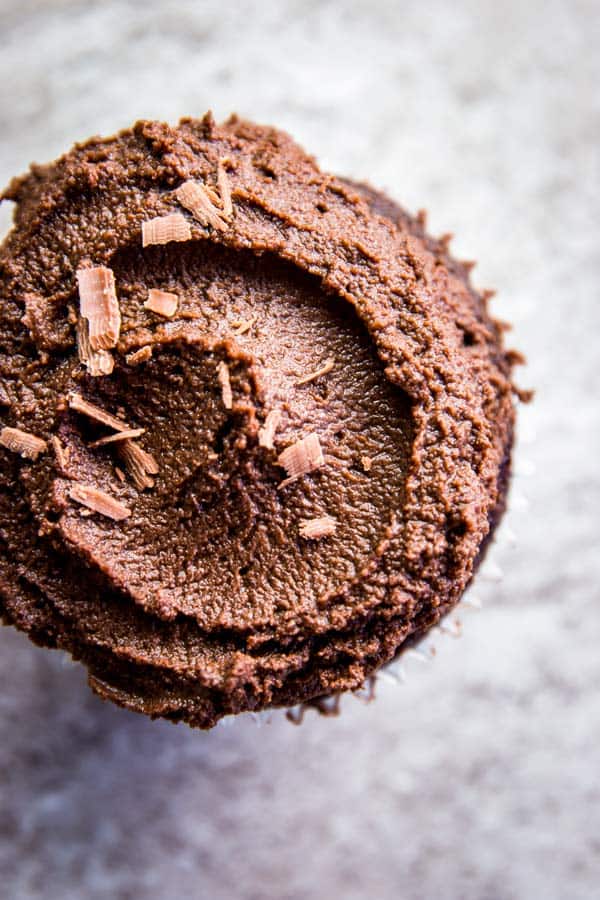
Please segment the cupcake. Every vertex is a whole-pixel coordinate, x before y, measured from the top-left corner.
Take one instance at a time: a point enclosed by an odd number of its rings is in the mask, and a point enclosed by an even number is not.
[[[284,133],[235,118],[218,127],[209,114],[201,120],[185,119],[176,127],[146,120],[110,139],[95,138],[12,182],[1,197],[16,202],[14,226],[0,249],[0,616],[40,645],[64,649],[88,668],[90,686],[100,696],[132,710],[209,729],[227,714],[309,704],[355,689],[433,627],[462,598],[505,507],[515,412],[511,370],[519,355],[503,349],[502,326],[487,313],[487,295],[469,285],[469,265],[450,258],[446,241],[427,236],[422,215],[412,218],[380,192],[327,174]]]

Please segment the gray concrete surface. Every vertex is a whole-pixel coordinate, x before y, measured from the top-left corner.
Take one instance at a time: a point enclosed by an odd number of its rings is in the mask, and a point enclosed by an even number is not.
[[[309,715],[300,729],[278,718],[262,730],[246,719],[208,735],[146,720],[102,704],[88,692],[82,671],[5,628],[0,635],[0,894],[1,900],[95,898],[250,900],[427,900],[433,898],[480,900],[590,900],[600,894],[600,552],[600,350],[600,53],[600,9],[596,0],[460,0],[456,2],[365,2],[161,3],[0,0],[0,182],[94,132],[108,133],[144,115],[175,119],[212,107],[219,118],[233,110],[285,127],[336,172],[372,179],[412,209],[428,207],[434,232],[456,231],[456,252],[479,260],[476,282],[499,289],[494,311],[515,323],[513,342],[530,356],[519,381],[538,390],[537,402],[521,416],[520,466],[538,473],[518,479],[511,516],[517,547],[497,546],[493,559],[506,570],[502,583],[480,583],[483,612],[465,615],[463,639],[440,638],[437,659],[428,667],[410,663],[406,687],[385,684],[370,708],[349,697],[337,721]]]

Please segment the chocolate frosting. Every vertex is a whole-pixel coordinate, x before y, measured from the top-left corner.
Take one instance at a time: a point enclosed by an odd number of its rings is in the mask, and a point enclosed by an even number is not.
[[[0,251],[0,421],[49,441],[48,451],[31,461],[0,447],[0,614],[40,644],[65,648],[88,667],[93,690],[123,706],[208,728],[225,714],[309,701],[357,687],[459,601],[504,504],[514,417],[510,371],[516,355],[502,348],[501,329],[469,282],[468,267],[449,258],[446,245],[425,235],[422,218],[413,219],[380,193],[325,174],[286,134],[233,118],[220,127],[208,116],[176,126],[144,121],[110,139],[91,139],[48,166],[33,166],[29,174],[12,182],[2,197],[16,202],[15,223]],[[93,377],[77,357],[77,270],[104,265],[113,271],[122,323],[112,373]],[[119,441],[93,446],[111,430],[68,404],[74,394],[143,433],[138,443],[158,464],[145,489],[129,476]],[[188,180],[209,187],[216,197],[224,164],[234,212],[223,226],[205,224],[178,201],[177,188]],[[316,433],[324,464],[287,482],[281,451]],[[142,247],[142,222],[177,213],[188,220],[192,239]],[[131,513],[121,521],[88,510],[72,499],[78,482],[103,491]],[[151,289],[177,295],[177,310],[168,320],[144,306]],[[334,530],[315,539],[301,536],[303,521],[333,518]],[[272,442],[260,438],[271,411],[279,418]]]

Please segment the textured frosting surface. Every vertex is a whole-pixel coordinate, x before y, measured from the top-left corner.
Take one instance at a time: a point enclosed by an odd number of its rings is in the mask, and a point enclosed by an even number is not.
[[[89,667],[91,686],[101,694],[134,709],[209,727],[224,713],[302,702],[358,686],[410,638],[430,627],[459,600],[504,502],[514,415],[510,369],[515,356],[502,348],[501,331],[468,281],[468,268],[448,258],[445,244],[426,237],[422,226],[378,193],[327,175],[283,133],[234,119],[219,127],[208,117],[174,127],[147,121],[109,140],[93,140],[10,184],[3,197],[17,201],[15,225],[0,251],[0,415],[2,425],[22,429],[49,442],[49,450],[33,461],[0,447],[0,613],[41,644],[66,648]],[[92,377],[80,363],[77,352],[78,268],[108,266],[114,274],[122,325],[111,374]],[[108,435],[107,427],[68,405],[74,394],[141,430],[140,444],[158,463],[152,486],[142,490],[123,471],[118,442],[93,446]],[[204,224],[178,201],[176,189],[189,180],[218,190],[219,161],[225,159],[234,212],[224,228]],[[280,452],[316,433],[324,464],[285,485]],[[183,213],[192,239],[142,247],[142,222]],[[122,522],[89,511],[70,496],[77,482],[103,490],[131,512]],[[178,297],[176,313],[167,319],[144,306],[152,289]],[[333,517],[336,530],[315,540],[301,536],[303,521]],[[271,446],[260,438],[270,412],[279,416]]]

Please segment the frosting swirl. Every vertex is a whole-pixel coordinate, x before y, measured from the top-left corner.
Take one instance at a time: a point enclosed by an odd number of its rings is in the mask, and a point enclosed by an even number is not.
[[[88,666],[95,691],[133,709],[209,727],[226,713],[308,701],[354,687],[458,602],[503,505],[514,417],[510,369],[515,355],[502,349],[501,331],[468,281],[468,268],[449,258],[445,244],[427,237],[421,224],[369,189],[325,175],[285,134],[233,119],[218,128],[209,116],[171,126],[145,121],[109,140],[93,140],[10,184],[3,197],[17,202],[14,228],[0,250],[2,423],[48,441],[49,451],[27,461],[7,449],[0,481],[0,612],[42,644],[63,646]],[[88,347],[87,367],[81,363],[81,269],[111,270],[120,318],[116,346]],[[105,353],[95,374],[88,355]]]

